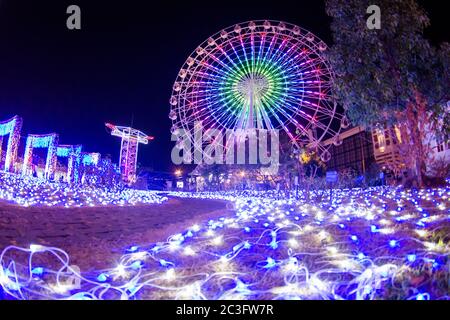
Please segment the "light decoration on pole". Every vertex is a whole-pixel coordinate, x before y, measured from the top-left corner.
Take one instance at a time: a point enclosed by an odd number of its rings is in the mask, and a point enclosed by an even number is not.
[[[59,134],[53,133],[51,134],[39,135],[35,135],[31,134],[27,137],[25,150],[24,159],[22,170],[22,175],[32,175],[32,172],[30,170],[32,166],[33,150],[36,148],[48,148],[44,173],[44,177],[47,179],[53,179],[56,168],[57,158],[57,147],[59,138]]]
[[[80,181],[79,170],[82,158],[81,155],[82,145],[59,145],[57,148],[57,156],[59,157],[68,158],[67,173],[67,182],[72,182],[77,183]]]
[[[106,127],[110,129],[112,136],[116,136],[121,138],[121,144],[119,165],[122,178],[125,183],[131,184],[136,181],[136,171],[138,150],[138,146],[140,143],[144,144],[148,144],[148,141],[152,140],[155,138],[146,134],[136,129],[129,127],[117,126],[109,123],[105,123]]]
[[[169,194],[179,197],[228,200],[233,204],[235,212],[187,227],[164,241],[142,246],[133,244],[123,249],[123,255],[115,266],[105,269],[72,275],[81,284],[79,288],[58,289],[58,279],[67,278],[69,271],[69,258],[62,250],[37,244],[23,248],[14,246],[6,247],[0,255],[0,284],[7,298],[26,299],[269,299],[355,299],[359,300],[386,299],[425,300],[448,299],[448,268],[450,253],[447,230],[450,226],[450,187],[416,191],[379,187],[366,189],[336,190],[332,204],[327,201],[313,205],[297,200],[294,191],[279,200],[277,191],[260,192],[252,191],[190,193],[174,192]],[[55,257],[59,264],[48,266],[37,263],[40,254]],[[393,225],[393,233],[373,232],[372,225]],[[322,190],[310,196],[325,197]],[[406,215],[410,218],[399,221],[396,219]],[[302,193],[299,199],[305,199],[306,195]]]
[[[0,163],[2,159],[2,148],[3,138],[8,135],[8,139],[4,167],[0,169],[9,172],[13,172],[17,157],[17,152],[19,144],[20,138],[20,134],[22,126],[22,118],[18,116],[14,116],[14,117],[8,120],[0,122]]]

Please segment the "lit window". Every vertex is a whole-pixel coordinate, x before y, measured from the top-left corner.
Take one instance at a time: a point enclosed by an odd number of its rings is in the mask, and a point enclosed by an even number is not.
[[[436,140],[436,144],[437,152],[443,152],[445,149],[445,144],[443,143],[443,139],[441,137],[437,137]]]

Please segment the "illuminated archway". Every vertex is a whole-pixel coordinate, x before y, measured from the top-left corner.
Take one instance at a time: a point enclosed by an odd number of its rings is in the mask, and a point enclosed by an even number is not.
[[[57,148],[57,157],[68,158],[67,173],[66,182],[72,182],[79,183],[79,169],[81,162],[82,157],[81,155],[82,145],[59,145]]]
[[[46,159],[46,163],[45,167],[44,176],[47,179],[53,179],[56,168],[57,156],[57,147],[59,138],[59,134],[53,133],[52,134],[38,135],[28,135],[26,143],[22,173],[24,175],[30,175],[30,169],[32,165],[32,160],[33,150],[36,148],[48,148]]]
[[[8,120],[0,122],[0,161],[2,157],[2,146],[3,138],[8,135],[8,140],[6,152],[5,162],[3,170],[9,172],[13,172],[15,163],[17,158],[17,153],[20,137],[20,133],[22,126],[22,118],[18,116],[14,116],[14,117]]]

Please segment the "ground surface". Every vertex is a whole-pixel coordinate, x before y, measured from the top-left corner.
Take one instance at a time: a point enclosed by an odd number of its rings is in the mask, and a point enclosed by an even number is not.
[[[19,299],[260,299],[401,299],[450,299],[449,275],[450,257],[450,188],[411,190],[382,187],[378,188],[334,190],[332,202],[313,201],[309,204],[288,195],[282,196],[272,191],[256,192],[171,193],[171,199],[160,205],[71,209],[63,208],[0,206],[0,243],[16,244],[22,247],[3,251],[0,257],[0,297]],[[328,199],[327,194],[319,190],[313,199]],[[52,247],[66,250],[71,260],[61,251]],[[232,202],[234,211],[226,209]],[[45,245],[29,247],[31,243]],[[80,271],[73,271],[76,264]]]
[[[218,200],[184,199],[171,198],[165,204],[142,205],[123,207],[113,206],[89,208],[77,208],[23,207],[0,201],[0,252],[8,245],[27,247],[31,244],[38,244],[56,247],[64,250],[69,254],[72,264],[78,265],[83,272],[95,269],[107,268],[114,265],[127,247],[131,245],[145,245],[160,241],[166,241],[167,237],[194,224],[230,214],[231,210],[227,208],[227,202]]]

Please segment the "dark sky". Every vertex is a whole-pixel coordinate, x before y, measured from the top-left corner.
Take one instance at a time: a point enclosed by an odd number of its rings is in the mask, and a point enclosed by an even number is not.
[[[330,44],[329,20],[325,13],[323,2],[318,0],[272,1],[229,0],[225,1],[93,1],[64,0],[44,1],[0,0],[0,120],[18,114],[24,118],[23,134],[56,132],[60,134],[60,144],[83,144],[84,150],[109,154],[117,161],[120,144],[119,138],[109,136],[104,127],[105,122],[129,126],[133,115],[135,127],[157,138],[148,145],[140,148],[139,162],[161,171],[171,170],[170,151],[172,147],[169,130],[171,123],[167,116],[172,85],[180,68],[190,53],[202,42],[221,29],[242,21],[261,19],[283,20],[300,26],[311,31]],[[427,32],[434,42],[448,40],[448,28],[444,1],[430,0],[422,2],[432,18],[432,26]],[[82,30],[71,31],[66,28],[66,7],[72,4],[80,5],[82,13]]]

